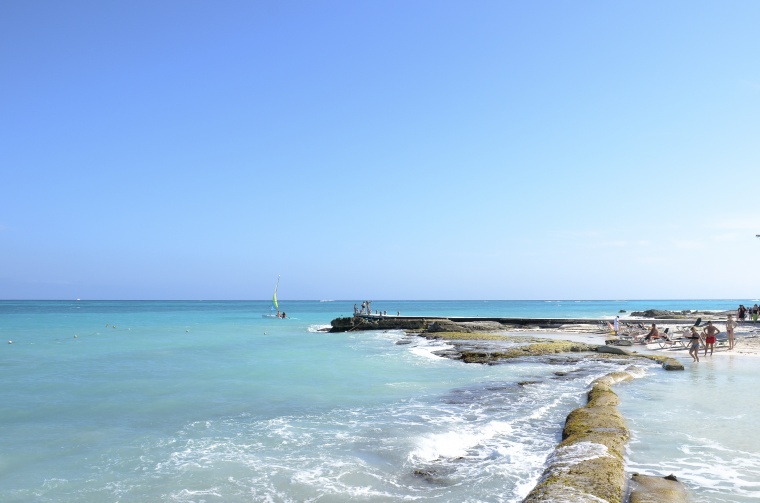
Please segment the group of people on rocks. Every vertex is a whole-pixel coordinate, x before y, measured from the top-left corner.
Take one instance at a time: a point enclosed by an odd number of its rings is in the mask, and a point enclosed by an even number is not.
[[[747,309],[744,305],[740,305],[737,311],[737,317],[739,322],[744,322],[747,318],[751,319],[753,323],[756,323],[760,314],[760,307],[757,303],[753,306]]]
[[[366,300],[368,301],[363,301],[361,305],[361,309],[358,309],[356,303],[354,306],[354,314],[365,314],[369,315],[372,314],[371,311],[371,301]]]

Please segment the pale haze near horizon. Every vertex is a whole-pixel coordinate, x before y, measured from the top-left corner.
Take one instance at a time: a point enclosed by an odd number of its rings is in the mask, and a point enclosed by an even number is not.
[[[759,185],[760,79],[757,2],[194,2],[42,2],[0,3],[1,110],[0,140],[0,299],[267,299],[281,274],[280,299],[603,299],[756,298],[760,295]]]

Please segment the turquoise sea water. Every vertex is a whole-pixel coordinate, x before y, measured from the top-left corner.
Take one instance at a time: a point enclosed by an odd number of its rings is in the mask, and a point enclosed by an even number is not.
[[[335,317],[349,315],[360,301],[284,301],[280,302],[290,319],[264,318],[269,302],[133,301],[0,301],[0,502],[175,501],[179,502],[422,501],[520,501],[536,482],[559,436],[567,412],[584,403],[590,381],[619,366],[611,363],[527,361],[492,366],[468,365],[431,355],[443,344],[390,331],[331,334],[319,331]],[[669,374],[653,365],[643,365],[642,378],[616,387],[633,434],[628,453],[629,469],[647,473],[673,472],[685,479],[699,501],[756,501],[760,496],[760,443],[752,433],[760,405],[747,392],[758,385],[756,359],[725,357]],[[410,315],[571,317],[614,317],[620,310],[667,309],[735,309],[739,300],[693,301],[375,301],[371,308]]]

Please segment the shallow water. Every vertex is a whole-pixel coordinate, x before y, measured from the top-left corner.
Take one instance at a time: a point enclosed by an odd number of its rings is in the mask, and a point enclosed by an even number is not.
[[[760,436],[755,433],[760,412],[760,404],[754,391],[758,383],[758,359],[720,355],[720,357],[705,357],[697,364],[684,360],[686,372],[665,372],[658,369],[652,370],[649,378],[618,386],[615,390],[621,398],[620,410],[624,415],[633,434],[628,451],[627,469],[641,473],[665,475],[673,473],[690,488],[697,502],[747,502],[760,500]]]
[[[0,501],[22,502],[178,501],[182,502],[319,501],[520,501],[535,483],[559,438],[567,412],[584,403],[590,381],[620,365],[614,363],[523,361],[491,366],[469,365],[433,356],[432,352],[445,346],[398,332],[327,333],[316,331],[335,317],[352,313],[353,302],[282,302],[292,319],[263,318],[267,302],[20,302],[0,301],[0,337],[15,343],[3,345],[0,354],[0,427]],[[751,364],[716,361],[671,374],[647,364],[644,378],[617,387],[634,436],[629,449],[629,465],[638,471],[672,471],[700,490],[701,501],[750,501],[758,496],[758,446],[718,425],[733,424],[750,437],[749,418],[758,411],[741,393],[755,385]],[[373,307],[410,314],[489,316],[589,316],[610,315],[635,304],[615,302],[409,302],[374,302]],[[684,414],[692,421],[685,435],[675,434],[667,418],[677,422]],[[650,300],[642,309],[664,307]],[[734,469],[709,469],[710,463]]]

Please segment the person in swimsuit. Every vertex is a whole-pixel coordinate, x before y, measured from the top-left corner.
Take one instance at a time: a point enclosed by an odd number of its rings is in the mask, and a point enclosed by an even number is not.
[[[707,356],[707,351],[709,347],[710,350],[710,355],[713,356],[714,345],[716,341],[716,335],[721,332],[717,327],[713,326],[711,321],[708,321],[707,325],[703,332],[706,337],[705,342],[705,356]]]
[[[694,362],[699,362],[698,354],[701,337],[697,331],[695,327],[691,327],[691,334],[685,338],[690,339],[689,355],[692,356]]]
[[[726,323],[726,331],[728,339],[729,348],[727,349],[732,350],[734,346],[734,330],[738,324],[733,320],[733,316],[729,314]]]
[[[634,342],[636,342],[644,344],[648,344],[654,340],[660,337],[659,332],[655,324],[652,324],[652,327],[646,335],[641,334],[633,336]],[[646,329],[642,324],[638,324],[640,328]]]
[[[656,326],[656,324],[652,324],[652,326],[649,332],[644,338],[645,343],[648,343],[653,341],[656,339],[660,338],[660,335],[658,330]]]

